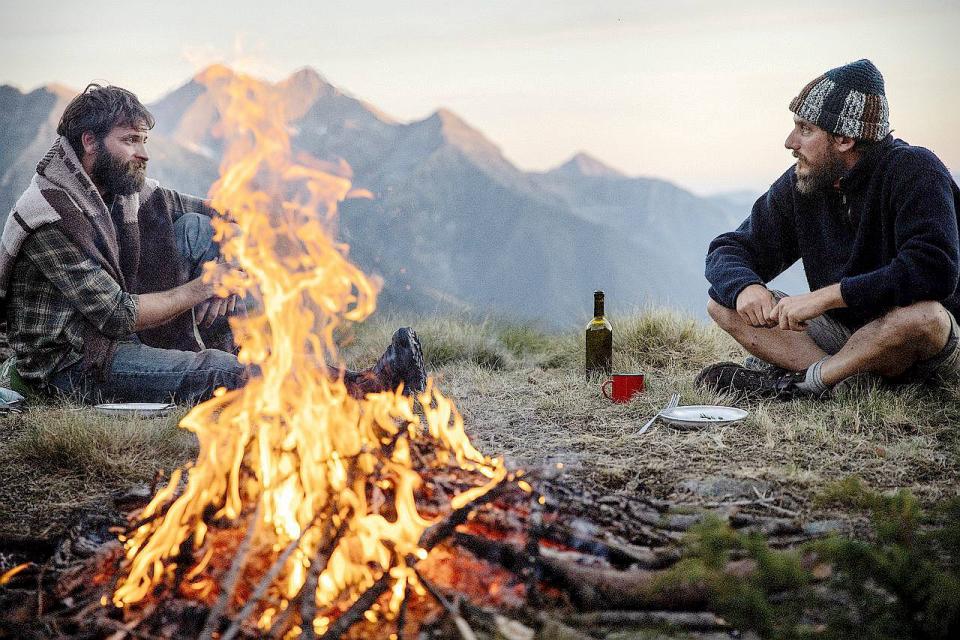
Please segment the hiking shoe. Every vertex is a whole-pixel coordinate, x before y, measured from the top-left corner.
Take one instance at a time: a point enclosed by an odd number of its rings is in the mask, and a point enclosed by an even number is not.
[[[780,374],[756,371],[732,362],[722,362],[705,367],[698,375],[695,381],[697,386],[725,393],[735,393],[752,398],[773,398],[787,400],[797,397],[810,397],[812,394],[796,386],[805,380],[806,371],[788,372]]]
[[[402,383],[404,388],[402,392],[406,395],[423,392],[426,385],[426,375],[421,347],[417,336],[411,327],[399,328],[394,334],[390,344],[383,354],[373,366],[359,371],[343,371],[333,370],[331,375],[343,375],[344,382],[350,395],[359,399],[370,393],[377,393],[395,389]]]
[[[773,364],[753,355],[749,355],[744,359],[743,366],[745,368],[754,371],[778,375],[789,373],[788,370]]]
[[[388,389],[396,389],[402,382],[404,387],[404,394],[421,393],[426,387],[426,374],[421,346],[415,331],[409,327],[404,327],[397,330],[393,335],[390,345],[372,369],[378,380]]]

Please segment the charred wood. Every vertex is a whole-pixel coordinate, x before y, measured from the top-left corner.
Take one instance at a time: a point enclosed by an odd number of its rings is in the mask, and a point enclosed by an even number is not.
[[[220,640],[231,640],[239,630],[240,625],[248,618],[265,594],[270,585],[274,582],[280,571],[289,559],[292,554],[299,546],[304,536],[312,527],[314,522],[305,527],[298,538],[290,542],[284,550],[273,563],[271,567],[261,579],[239,613],[232,622],[226,631],[220,636]]]
[[[544,580],[568,593],[576,606],[582,610],[608,609],[613,608],[628,610],[653,607],[671,609],[699,609],[707,606],[710,593],[707,585],[698,582],[661,584],[667,572],[638,569],[623,571],[602,566],[590,566],[571,560],[562,552],[541,547],[539,559]],[[451,542],[481,558],[499,565],[520,576],[525,566],[526,552],[518,545],[490,540],[458,531]],[[740,577],[751,575],[757,568],[753,560],[739,560],[727,563],[725,573]]]
[[[215,603],[208,616],[200,637],[205,640],[212,639],[213,633],[218,630],[220,619],[227,607],[233,595],[239,575],[246,563],[255,534],[261,511],[261,504],[258,500],[257,506],[249,521],[247,530],[236,552],[234,559],[226,576],[221,582],[221,590]]]
[[[306,640],[313,640],[315,636],[313,622],[316,616],[316,593],[319,577],[327,565],[330,556],[336,548],[346,529],[347,523],[346,517],[342,517],[340,523],[332,537],[329,532],[333,524],[333,518],[327,520],[327,529],[324,534],[324,540],[330,540],[321,547],[327,551],[322,558],[315,558],[311,564],[304,584],[301,588],[300,601],[302,637]]]
[[[320,640],[338,640],[357,622],[363,617],[364,612],[372,606],[380,596],[390,588],[390,573],[385,573],[369,588],[339,617],[333,622]]]
[[[460,608],[457,600],[451,602],[440,592],[438,588],[414,569],[418,579],[430,595],[443,607],[447,614],[453,622],[462,640],[477,640],[476,636],[469,624],[464,619],[460,614]]]
[[[465,522],[473,510],[498,498],[515,485],[502,480],[501,482],[482,495],[460,508],[455,510],[442,522],[432,526],[422,533],[418,546],[428,551],[452,534],[457,527]]]

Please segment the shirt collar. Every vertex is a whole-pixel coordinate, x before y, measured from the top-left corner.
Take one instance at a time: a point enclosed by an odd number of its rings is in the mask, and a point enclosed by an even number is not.
[[[853,167],[844,172],[839,181],[839,188],[841,191],[857,184],[864,179],[865,176],[869,176],[880,159],[896,142],[891,133],[876,144],[869,147]]]

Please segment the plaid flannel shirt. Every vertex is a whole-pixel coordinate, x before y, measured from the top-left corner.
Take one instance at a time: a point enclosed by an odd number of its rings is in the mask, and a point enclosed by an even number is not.
[[[55,372],[82,360],[84,320],[89,321],[105,335],[116,338],[132,335],[138,314],[138,296],[123,291],[118,283],[100,266],[91,259],[58,228],[52,225],[45,225],[32,232],[21,248],[10,282],[8,313],[8,334],[10,345],[17,354],[17,370],[23,378],[37,382],[47,381]]]
[[[17,370],[24,379],[35,382],[47,381],[53,374],[82,360],[84,320],[89,321],[105,335],[118,339],[132,336],[138,315],[139,300],[137,295],[128,293],[59,229],[52,225],[44,225],[33,231],[21,247],[11,278],[7,299],[8,339],[11,347],[17,355]],[[171,217],[175,221],[186,212],[193,212],[212,217],[218,215],[203,199],[160,187],[167,191],[171,207]]]

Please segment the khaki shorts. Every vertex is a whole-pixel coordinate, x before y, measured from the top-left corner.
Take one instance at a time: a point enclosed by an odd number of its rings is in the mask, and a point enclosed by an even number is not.
[[[960,328],[957,320],[950,311],[945,309],[951,321],[950,335],[945,346],[939,353],[928,359],[917,362],[899,376],[889,381],[898,383],[916,383],[928,381],[960,379]],[[823,351],[830,355],[837,353],[846,343],[852,335],[851,330],[840,322],[824,314],[808,321],[806,332]],[[788,295],[778,290],[770,290],[777,301]]]

